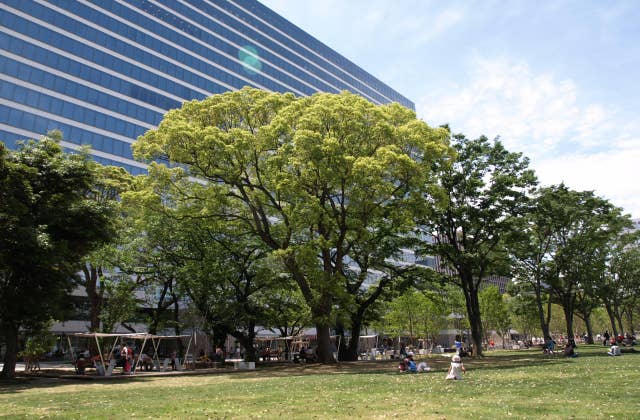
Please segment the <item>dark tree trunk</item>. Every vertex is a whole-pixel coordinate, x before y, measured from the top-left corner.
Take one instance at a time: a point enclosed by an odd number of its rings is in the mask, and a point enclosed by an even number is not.
[[[540,282],[537,282],[535,287],[534,287],[536,299],[536,303],[538,310],[540,324],[542,333],[545,340],[550,340],[551,338],[549,330],[549,320],[545,318],[545,314],[543,306],[541,290],[541,286]],[[548,309],[549,316],[550,314],[550,306]]]
[[[220,324],[216,324],[212,326],[212,331],[214,346],[219,347],[226,353],[225,343],[226,343],[227,336],[229,332],[228,328],[224,325]]]
[[[345,334],[345,329],[342,323],[338,322],[336,326],[336,333],[340,340],[338,348],[338,360],[343,361],[352,361],[349,358],[349,353],[348,345]]]
[[[474,280],[471,272],[466,272],[459,270],[462,287],[465,297],[466,307],[470,325],[473,348],[473,355],[478,356],[482,356],[482,340],[483,336],[482,329],[482,324],[478,294],[478,289]]]
[[[627,322],[629,326],[630,331],[629,331],[632,336],[636,334],[635,333],[633,325],[633,315],[632,311],[627,311],[626,314]]]
[[[6,350],[3,362],[3,368],[0,376],[7,378],[11,378],[15,377],[15,372],[17,360],[18,346],[18,337],[19,329],[13,325],[3,325],[1,330],[4,336],[5,342]]]
[[[567,338],[572,339],[574,338],[573,323],[573,318],[576,306],[576,296],[575,292],[572,286],[567,289],[562,289],[561,294],[559,291],[556,293],[562,304],[565,319],[566,327],[566,332]]]
[[[609,318],[612,329],[612,336],[614,337],[618,335],[617,330],[615,317],[614,312],[610,304],[606,303],[605,302],[605,307]]]
[[[573,326],[573,309],[568,307],[564,307],[564,314],[565,318],[567,335],[567,339],[573,339],[574,335]]]
[[[360,333],[362,326],[362,318],[357,316],[352,317],[351,331],[350,329],[351,334],[350,339],[348,345],[343,346],[341,341],[341,347],[344,347],[344,352],[340,354],[339,360],[344,361],[357,361],[359,354],[359,339]]]
[[[251,323],[247,327],[247,332],[234,331],[232,334],[234,338],[236,338],[240,344],[244,349],[244,360],[247,361],[254,362],[257,360],[254,346],[255,332],[255,323]]]
[[[551,318],[552,302],[550,296],[547,302],[547,311],[546,320],[545,325],[544,323],[545,329],[542,331],[546,331],[547,336],[546,334],[545,338],[549,340],[551,340],[552,339],[550,333],[549,324],[550,326]]]
[[[89,263],[82,267],[85,280],[85,288],[89,303],[89,311],[90,331],[95,332],[99,332],[101,323],[100,316],[102,309],[104,297],[104,289],[99,282],[102,275],[102,269]]]
[[[318,362],[327,364],[330,363],[335,363],[330,338],[330,325],[326,322],[316,322],[317,342],[317,356]]]
[[[621,314],[618,311],[616,314],[616,320],[617,320],[620,333],[620,334],[624,334],[624,329],[623,325],[622,318]]]
[[[180,320],[179,316],[180,314],[180,309],[178,299],[176,295],[172,292],[173,304],[173,315],[174,327],[175,335],[180,335],[182,331],[181,328]]]
[[[590,317],[588,317],[583,321],[585,321],[585,325],[587,330],[587,343],[590,344],[594,344],[593,336],[593,332],[592,325],[590,319]]]

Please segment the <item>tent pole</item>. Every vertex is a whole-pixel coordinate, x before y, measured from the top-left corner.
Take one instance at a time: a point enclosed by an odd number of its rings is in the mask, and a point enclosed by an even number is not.
[[[143,341],[143,343],[138,354],[137,362],[136,363],[134,367],[133,371],[134,375],[139,365],[140,361],[143,351],[145,345],[147,340],[147,335],[145,335]]]
[[[158,355],[159,339],[155,338],[152,337],[152,344],[154,348],[154,354],[153,358],[157,363],[158,367],[160,367],[160,363]]]
[[[68,344],[69,346],[69,350],[71,357],[71,362],[73,363],[76,370],[76,373],[80,373],[78,371],[77,362],[72,346],[71,342],[70,337],[71,336],[67,335]]]
[[[189,339],[188,346],[187,344],[187,349],[183,358],[182,365],[182,369],[185,369],[186,361],[187,357],[189,353],[190,348],[193,338],[193,332]],[[195,364],[194,365],[195,367]]]
[[[100,358],[103,368],[106,372],[106,369],[103,355],[101,347],[99,344],[98,336],[96,334],[95,338],[96,344]]]

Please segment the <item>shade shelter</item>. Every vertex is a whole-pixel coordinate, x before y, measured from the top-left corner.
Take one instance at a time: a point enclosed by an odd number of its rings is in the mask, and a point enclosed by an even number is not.
[[[115,366],[114,352],[117,346],[131,340],[142,341],[134,366],[140,366],[140,361],[143,354],[143,350],[147,342],[151,342],[154,352],[153,359],[154,365],[160,368],[160,363],[158,355],[158,349],[162,340],[189,338],[185,355],[188,355],[192,341],[192,336],[188,335],[154,335],[146,333],[127,333],[123,334],[113,333],[74,333],[67,336],[69,347],[72,350],[71,337],[87,338],[90,341],[95,341],[98,359],[93,361],[99,376],[110,376]],[[106,353],[104,346],[104,341],[109,338],[113,338],[113,343]],[[78,367],[78,361],[75,353],[71,351],[72,363]],[[182,370],[186,356],[181,364],[179,359],[175,361],[178,369]],[[132,373],[134,375],[137,369],[133,368]]]
[[[162,341],[175,340],[179,340],[187,338],[189,339],[188,342],[187,347],[184,353],[184,357],[175,361],[177,370],[182,370],[188,362],[189,353],[193,339],[193,335],[152,335],[148,334],[148,340],[151,341],[154,351],[152,358],[155,366],[159,367],[163,366],[163,369],[166,369],[166,363],[161,365],[158,352]],[[139,355],[142,356],[142,350]],[[144,345],[141,349],[144,349]]]

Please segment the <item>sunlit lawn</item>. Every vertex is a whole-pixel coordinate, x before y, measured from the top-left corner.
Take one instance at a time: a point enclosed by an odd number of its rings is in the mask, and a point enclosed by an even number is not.
[[[78,380],[42,378],[0,382],[0,416],[20,417],[109,418],[294,418],[400,417],[405,418],[581,418],[640,418],[640,354],[625,354],[620,357],[608,357],[603,346],[579,346],[579,358],[548,357],[532,350],[506,352],[494,350],[479,360],[464,359],[467,372],[463,381],[448,381],[444,379],[449,361],[442,356],[431,356],[427,359],[434,371],[423,374],[401,374],[396,371],[394,362],[372,362],[342,363],[335,366],[302,365],[284,365],[259,368],[255,371],[215,373],[206,375],[161,377],[130,377],[108,380]]]

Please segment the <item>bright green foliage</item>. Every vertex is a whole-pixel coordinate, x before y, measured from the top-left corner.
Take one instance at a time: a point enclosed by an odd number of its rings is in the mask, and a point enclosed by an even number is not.
[[[136,298],[133,292],[136,286],[135,282],[127,275],[118,275],[103,280],[104,286],[104,295],[105,301],[101,315],[102,325],[102,332],[111,333],[115,332],[117,326],[123,323],[132,321],[136,313],[136,309],[140,303]]]
[[[347,257],[354,247],[382,230],[395,237],[411,230],[415,211],[423,205],[424,195],[431,186],[434,169],[446,163],[449,153],[446,130],[431,128],[415,118],[415,113],[396,104],[376,106],[353,94],[319,94],[303,98],[247,88],[187,103],[180,109],[169,112],[158,128],[141,136],[133,147],[136,157],[151,159],[163,157],[183,166],[171,169],[152,164],[151,175],[168,182],[184,172],[208,183],[176,199],[194,204],[198,213],[191,216],[207,217],[236,224],[238,228],[253,235],[279,257],[298,286],[313,315],[318,331],[320,360],[331,360],[329,333],[333,307],[349,299],[343,280]]]
[[[528,337],[536,337],[543,336],[538,316],[539,313],[535,297],[531,293],[523,292],[524,289],[518,285],[512,285],[507,289],[510,296],[508,301],[509,311],[513,324],[514,329]]]
[[[486,333],[493,329],[502,337],[509,332],[511,325],[511,318],[506,295],[502,295],[496,286],[489,286],[482,289],[479,293],[480,310],[482,315],[483,329]]]
[[[430,339],[433,343],[437,338],[441,329],[445,328],[450,309],[445,296],[432,293],[427,294],[416,290],[410,290],[386,305],[386,311],[383,319],[378,328],[386,334],[393,336],[408,336],[412,344],[417,344],[416,339]]]
[[[64,153],[57,140],[59,135],[51,134],[57,138],[46,137],[37,142],[33,141],[26,143],[17,152],[8,152],[0,142],[0,332],[5,338],[7,347],[3,375],[14,375],[18,330],[36,328],[53,317],[59,316],[68,302],[66,296],[73,284],[72,277],[76,271],[82,258],[99,245],[108,240],[112,233],[110,218],[111,206],[87,198],[95,185],[97,164],[89,159],[88,153],[70,154]]]

